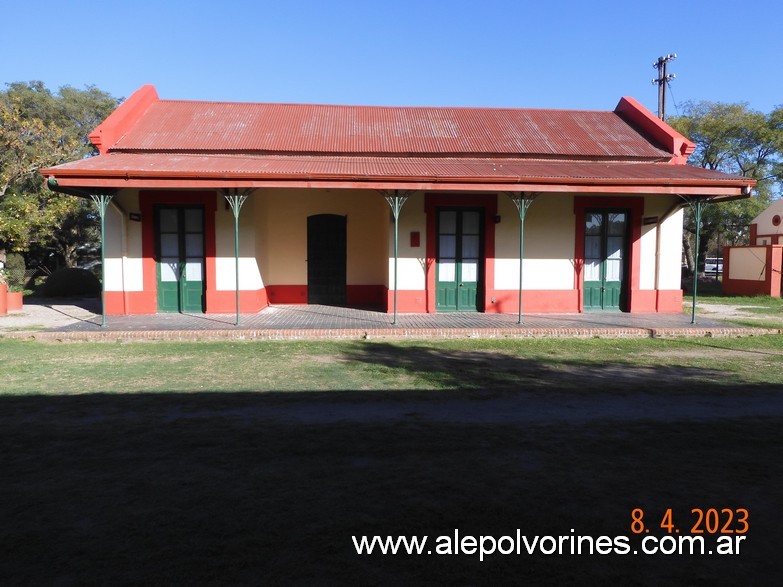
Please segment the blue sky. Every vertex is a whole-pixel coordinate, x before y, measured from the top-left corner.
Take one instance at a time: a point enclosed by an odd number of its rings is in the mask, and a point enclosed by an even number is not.
[[[720,0],[663,3],[609,0],[529,2],[524,0],[438,1],[421,0],[345,1],[314,0],[200,1],[30,0],[7,2],[2,11],[4,26],[0,59],[0,82],[42,80],[49,87],[92,85],[123,98],[145,83],[154,84],[163,99],[397,105],[503,106],[611,110],[623,94],[635,97],[654,112],[657,106],[654,60],[673,51],[679,55],[668,71],[675,74],[666,113],[674,115],[685,100],[744,102],[765,113],[783,102],[783,1],[769,0],[739,2]]]

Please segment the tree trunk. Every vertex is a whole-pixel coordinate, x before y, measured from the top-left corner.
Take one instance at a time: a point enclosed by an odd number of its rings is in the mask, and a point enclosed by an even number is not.
[[[52,249],[59,253],[64,262],[66,268],[73,268],[77,266],[78,257],[76,245],[65,243],[61,241],[55,241],[53,244]]]
[[[63,255],[66,267],[69,268],[75,268],[77,264],[78,257],[77,255],[76,246],[72,245],[67,245],[63,247]]]
[[[705,265],[709,244],[716,231],[716,228],[707,228],[703,226],[699,237],[698,264],[698,270],[703,273],[705,269]]]
[[[682,238],[683,249],[685,256],[688,269],[691,274],[693,273],[695,266],[695,262],[694,258],[693,249],[690,240],[690,234],[686,231],[684,231]]]

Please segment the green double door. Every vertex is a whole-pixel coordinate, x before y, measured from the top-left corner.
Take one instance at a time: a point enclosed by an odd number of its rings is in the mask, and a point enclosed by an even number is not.
[[[482,210],[464,209],[440,209],[438,213],[438,235],[436,259],[436,311],[477,311],[481,285],[482,234],[483,216]]]
[[[628,211],[597,210],[585,212],[584,281],[584,297],[583,306],[584,310],[623,310],[626,303],[627,294],[626,263],[628,236]]]
[[[158,312],[204,312],[205,273],[204,211],[202,206],[158,206],[155,210],[158,307]]]

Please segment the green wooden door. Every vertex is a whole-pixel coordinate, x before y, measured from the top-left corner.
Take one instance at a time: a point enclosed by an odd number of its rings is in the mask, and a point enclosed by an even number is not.
[[[205,266],[204,243],[204,207],[158,206],[156,210],[156,227],[158,298],[158,311],[163,312],[204,312],[204,282]]]
[[[583,310],[622,310],[625,302],[627,288],[625,267],[628,229],[628,214],[624,211],[588,211],[585,215],[584,292]]]
[[[481,284],[482,234],[483,213],[479,210],[452,209],[438,211],[438,235],[436,269],[436,311],[477,311]]]

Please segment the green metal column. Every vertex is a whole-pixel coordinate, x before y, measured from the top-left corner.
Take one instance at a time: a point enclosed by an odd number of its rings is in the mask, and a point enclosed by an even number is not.
[[[106,288],[105,284],[106,278],[105,255],[105,217],[109,204],[113,197],[113,193],[103,193],[99,194],[90,194],[91,199],[94,201],[98,210],[100,221],[101,245],[101,294],[102,320],[101,324],[102,328],[106,328],[106,302],[105,298]]]
[[[240,192],[236,189],[225,191],[224,195],[233,213],[234,219],[234,238],[235,260],[235,302],[236,314],[235,325],[240,325],[240,301],[239,278],[239,217],[242,206],[248,196],[248,192]]]
[[[698,279],[699,257],[701,221],[702,217],[702,208],[703,204],[702,200],[696,200],[694,212],[695,220],[695,226],[696,230],[695,235],[695,269],[693,277],[693,289],[692,312],[691,323],[696,325],[696,315],[697,297]]]
[[[519,304],[518,315],[518,324],[522,324],[522,310],[523,288],[523,264],[524,242],[524,224],[527,211],[531,204],[538,194],[528,193],[521,192],[521,193],[510,192],[506,194],[512,201],[517,209],[520,221],[519,226],[519,283],[518,300]]]
[[[704,200],[700,198],[687,197],[680,195],[679,197],[688,204],[694,216],[695,230],[695,241],[694,268],[693,275],[692,308],[691,324],[696,324],[697,291],[698,283],[699,255],[700,235],[702,215]]]
[[[393,319],[392,324],[396,326],[397,320],[397,290],[398,268],[398,238],[399,216],[402,208],[408,198],[410,192],[404,192],[401,196],[398,189],[391,192],[382,192],[391,209],[394,221],[394,276],[393,285],[394,289],[393,300]]]

